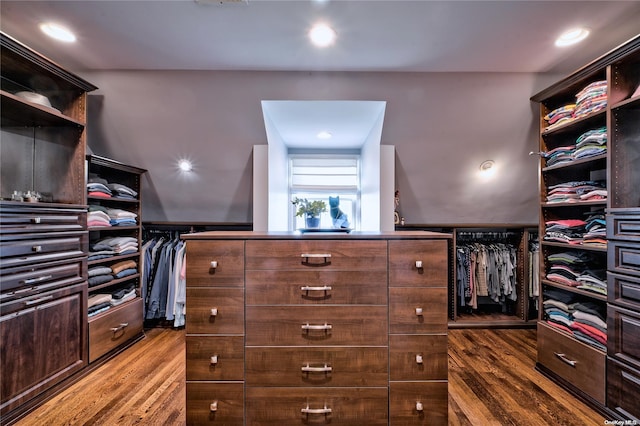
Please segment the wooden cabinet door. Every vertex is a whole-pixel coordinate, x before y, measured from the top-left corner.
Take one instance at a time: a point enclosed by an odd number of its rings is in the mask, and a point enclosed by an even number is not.
[[[83,368],[87,363],[86,338],[84,334],[86,329],[86,310],[84,294],[86,284],[80,284],[67,289],[45,293],[29,300],[29,307],[0,317],[0,340],[2,344],[0,360],[0,370],[3,377],[1,382],[2,390],[1,413],[4,414],[44,390]]]
[[[389,310],[390,332],[396,334],[447,333],[447,287],[439,288],[389,288]]]
[[[186,382],[186,422],[187,426],[203,426],[208,425],[231,426],[244,426],[244,392],[242,383]]]
[[[396,241],[391,240],[389,244],[389,287],[446,287],[448,283],[448,242],[444,240],[418,240]]]

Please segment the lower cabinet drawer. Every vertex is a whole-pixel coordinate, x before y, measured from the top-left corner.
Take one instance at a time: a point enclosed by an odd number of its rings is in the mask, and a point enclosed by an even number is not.
[[[447,334],[442,335],[390,335],[389,350],[390,380],[395,381],[426,380],[448,380],[448,359]]]
[[[236,426],[244,426],[244,407],[243,403],[244,399],[244,384],[241,382],[223,383],[217,382],[192,382],[186,381],[186,424],[190,426],[213,425]]]
[[[387,306],[314,306],[313,308],[304,306],[246,306],[246,346],[309,346],[332,345],[367,346],[386,346],[388,341],[387,332]]]
[[[141,333],[143,329],[142,302],[142,298],[137,298],[129,303],[119,306],[110,309],[89,322],[89,362],[93,362],[103,355]]]
[[[602,404],[605,404],[605,372],[606,354],[600,351],[559,332],[551,329],[544,324],[538,323],[538,345],[537,358],[538,363],[550,370],[580,390],[589,395]]]
[[[186,319],[185,329],[187,334],[244,334],[244,290],[240,288],[210,288],[198,287],[192,288],[186,287]]]
[[[279,387],[246,387],[246,410],[247,420],[246,425],[277,426],[291,426],[295,425],[324,424],[352,426],[361,425],[371,426],[388,424],[388,392],[387,387],[365,388],[358,387],[350,388],[313,388],[297,387],[293,388]]]
[[[611,409],[619,414],[626,419],[640,421],[640,391],[640,370],[634,369],[609,358],[607,365],[607,406]]]
[[[616,239],[634,241],[640,241],[640,211],[637,211],[620,214],[609,214],[606,216],[607,224],[607,239],[609,240]]]
[[[204,380],[208,381],[217,380],[243,380],[244,376],[244,337],[240,336],[194,336],[186,335],[186,380]]]
[[[607,272],[608,298],[608,302],[623,306],[632,309],[640,311],[640,277],[634,277]]]
[[[310,348],[306,347],[289,347],[283,348],[261,347],[247,347],[246,352],[246,384],[250,386],[386,386],[388,381],[388,352],[387,347],[351,347],[347,348],[325,347]]]
[[[625,309],[609,306],[607,315],[608,319],[607,328],[609,333],[608,340],[608,352],[609,356],[631,365],[635,368],[640,369],[640,313]]]
[[[640,247],[637,243],[617,241],[608,241],[608,252],[607,256],[608,270],[613,272],[640,276]]]
[[[432,382],[394,382],[390,383],[389,402],[389,414],[390,420],[389,425],[398,426],[431,425],[439,425],[446,426],[448,423],[448,382],[444,381],[436,381]]]
[[[390,333],[397,334],[446,333],[448,328],[447,311],[448,307],[447,300],[447,287],[437,288],[389,288],[389,324]]]

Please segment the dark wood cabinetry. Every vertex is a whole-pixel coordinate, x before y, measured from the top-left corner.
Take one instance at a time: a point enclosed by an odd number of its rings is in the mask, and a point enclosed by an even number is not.
[[[187,424],[305,424],[330,422],[337,425],[369,424],[400,425],[447,424],[447,293],[449,254],[449,235],[415,232],[375,235],[280,236],[267,234],[206,232],[183,235],[187,245],[187,313],[186,317],[187,399]]]
[[[85,133],[86,129],[86,93],[97,88],[63,69],[10,37],[0,33],[2,67],[0,93],[1,104],[0,187],[0,261],[0,325],[1,403],[0,416],[4,425],[40,402],[66,379],[81,371],[88,363],[87,338],[87,260],[88,240],[84,186]]]
[[[544,288],[540,304],[548,303],[541,311],[538,327],[538,368],[609,416],[638,421],[639,372],[638,331],[640,288],[638,282],[640,272],[640,142],[640,37],[636,37],[533,97],[540,104],[541,196],[540,233],[543,237],[540,269]],[[559,305],[549,304],[555,297],[575,307],[574,303],[586,305],[606,317],[606,328],[601,324],[589,329],[589,334],[598,337],[600,344],[585,344],[584,329],[579,326],[576,333],[576,313],[572,312],[566,327],[558,326],[558,314],[553,312]],[[571,228],[571,221],[583,221],[595,216],[605,225],[606,235],[587,238],[588,225],[578,237],[570,231],[565,233],[566,241],[554,237],[551,226],[562,222]],[[553,274],[563,268],[570,270],[575,267],[576,260],[592,271],[606,272],[605,287],[596,291],[593,287],[577,285],[572,276]],[[551,196],[559,186],[567,183],[573,187],[587,186],[598,181],[603,182],[604,197],[569,196],[565,199]],[[578,155],[581,140],[588,132],[598,132],[606,137],[606,151],[588,156]],[[575,104],[574,113],[556,123],[550,117],[562,107]],[[571,258],[569,266],[554,262],[553,257]],[[588,88],[602,87],[604,92],[587,95]],[[585,110],[577,115],[582,99],[587,99]],[[562,151],[562,160],[548,163]]]
[[[106,211],[111,219],[109,224],[90,222],[88,228],[91,247],[107,239],[126,237],[133,248],[122,253],[118,251],[106,256],[92,256],[93,252],[89,252],[88,270],[98,267],[114,268],[130,260],[128,268],[131,274],[120,277],[114,272],[112,280],[95,285],[89,280],[89,297],[97,295],[109,295],[136,292],[132,297],[97,314],[89,316],[89,361],[94,362],[104,355],[117,349],[137,338],[142,337],[143,327],[143,304],[140,281],[142,264],[141,245],[141,179],[146,170],[103,157],[90,154],[87,158],[88,182],[96,181],[105,182],[108,188],[127,188],[121,194],[116,191],[106,195],[88,190],[87,199],[90,217],[94,209],[99,212]],[[126,216],[127,222],[118,223],[116,212],[135,216]]]

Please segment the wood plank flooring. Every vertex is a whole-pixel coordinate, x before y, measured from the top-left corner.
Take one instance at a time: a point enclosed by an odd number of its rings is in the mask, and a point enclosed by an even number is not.
[[[604,425],[605,419],[535,370],[535,329],[456,329],[449,332],[449,425],[529,425],[558,425],[577,426]],[[145,338],[17,422],[18,426],[57,425],[181,425],[185,424],[184,351],[184,331],[156,328],[147,331]]]

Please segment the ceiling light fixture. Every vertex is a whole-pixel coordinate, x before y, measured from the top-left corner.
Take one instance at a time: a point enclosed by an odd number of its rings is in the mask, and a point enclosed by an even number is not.
[[[585,28],[575,28],[570,30],[563,33],[556,39],[555,44],[558,47],[565,47],[579,42],[583,40],[588,36],[590,32]]]
[[[193,167],[192,163],[188,160],[185,159],[181,160],[180,160],[178,164],[179,169],[184,172],[188,172],[192,171]]]
[[[76,36],[67,28],[61,25],[50,22],[40,24],[40,28],[44,33],[50,37],[60,41],[71,43],[76,41]]]
[[[334,43],[336,36],[336,32],[332,28],[325,24],[316,24],[309,32],[309,36],[313,44],[318,47],[326,47]]]
[[[332,134],[330,132],[326,131],[321,131],[315,136],[319,139],[326,140],[326,139],[330,139],[332,136]]]
[[[492,176],[495,172],[495,162],[492,160],[487,160],[483,162],[482,162],[479,167],[481,175],[488,178],[488,177]]]

